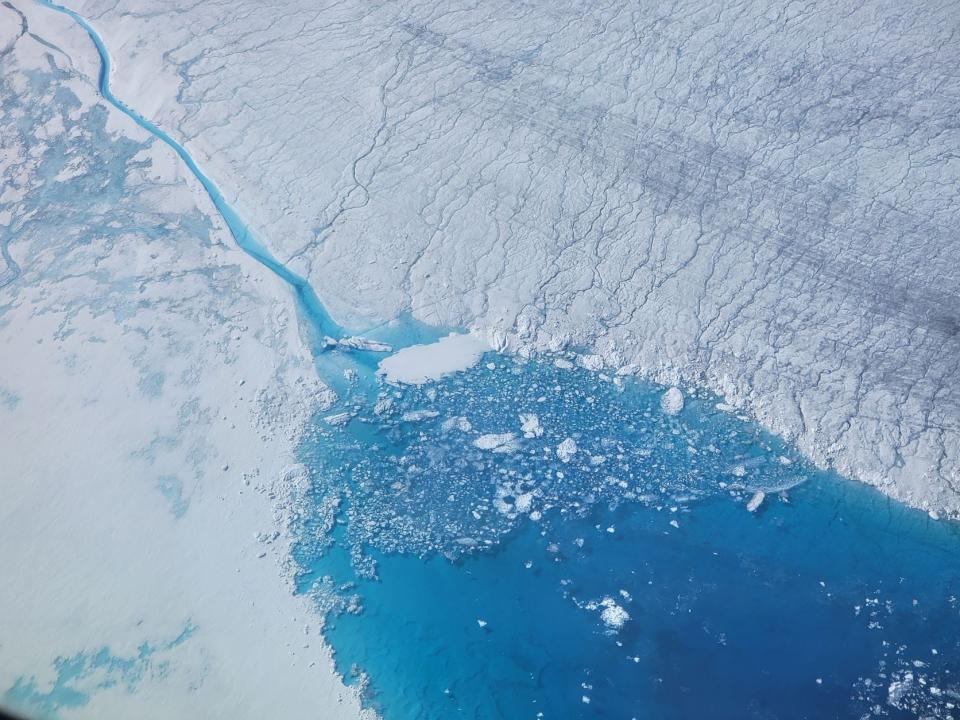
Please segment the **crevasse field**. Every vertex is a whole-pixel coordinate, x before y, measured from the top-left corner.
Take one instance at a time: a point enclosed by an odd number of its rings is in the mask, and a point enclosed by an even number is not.
[[[960,719],[960,10],[952,2],[514,3],[219,2],[3,0],[0,20],[0,706],[29,718],[513,718],[774,719]]]

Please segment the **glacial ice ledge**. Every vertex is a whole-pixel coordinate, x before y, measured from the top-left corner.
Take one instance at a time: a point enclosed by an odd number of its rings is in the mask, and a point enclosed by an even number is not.
[[[672,384],[705,386],[796,444],[811,458],[926,509],[960,513],[960,283],[958,113],[960,47],[951,6],[915,1],[842,7],[823,1],[785,8],[757,1],[727,13],[720,4],[683,2],[668,10],[629,4],[527,3],[324,4],[296,0],[282,4],[81,0],[76,8],[98,25],[119,67],[116,92],[186,142],[281,258],[309,279],[337,318],[384,321],[406,310],[425,322],[473,329],[497,348],[523,353],[581,348],[598,364]]]

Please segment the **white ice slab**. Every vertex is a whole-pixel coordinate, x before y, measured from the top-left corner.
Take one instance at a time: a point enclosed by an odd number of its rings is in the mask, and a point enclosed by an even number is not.
[[[382,375],[390,382],[412,384],[422,384],[448,374],[457,372],[470,368],[478,362],[483,353],[492,349],[485,341],[475,335],[452,333],[436,342],[405,348],[379,362],[378,373]]]

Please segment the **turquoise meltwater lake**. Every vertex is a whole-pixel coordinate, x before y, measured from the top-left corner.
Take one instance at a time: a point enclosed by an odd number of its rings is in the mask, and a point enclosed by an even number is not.
[[[355,405],[348,425],[333,428],[321,416],[300,451],[313,485],[297,528],[301,592],[311,593],[328,616],[327,637],[335,649],[339,671],[365,686],[369,703],[387,720],[421,718],[809,718],[960,718],[960,534],[957,527],[894,503],[873,489],[812,468],[786,446],[735,415],[716,409],[713,397],[688,397],[679,415],[662,409],[663,388],[542,362],[516,361],[491,354],[471,370],[417,388],[382,385],[378,401]]]

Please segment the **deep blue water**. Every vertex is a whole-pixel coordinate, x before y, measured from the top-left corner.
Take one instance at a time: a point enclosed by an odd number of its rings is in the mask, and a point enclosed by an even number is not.
[[[380,414],[363,409],[346,429],[325,428],[322,420],[300,453],[314,472],[313,516],[304,519],[297,557],[306,570],[299,584],[331,612],[327,633],[343,675],[369,674],[369,699],[388,720],[403,718],[639,718],[762,718],[957,717],[949,705],[960,701],[960,587],[957,528],[891,502],[874,490],[807,467],[782,444],[703,399],[689,399],[679,418],[660,411],[660,389],[635,382],[620,388],[597,374],[493,357],[493,370],[484,365],[424,388],[385,389]],[[523,438],[515,453],[495,453],[471,445],[480,434],[519,431],[519,412],[536,412],[544,429],[542,437]],[[606,626],[599,615],[607,597],[630,614],[619,632]],[[579,452],[566,464],[548,451],[571,436]],[[758,487],[771,490],[757,514],[746,511],[746,501]],[[415,409],[438,412],[435,418],[404,422],[402,415]],[[526,515],[514,512],[518,496],[533,493]],[[465,416],[472,427],[465,432],[449,419]]]

